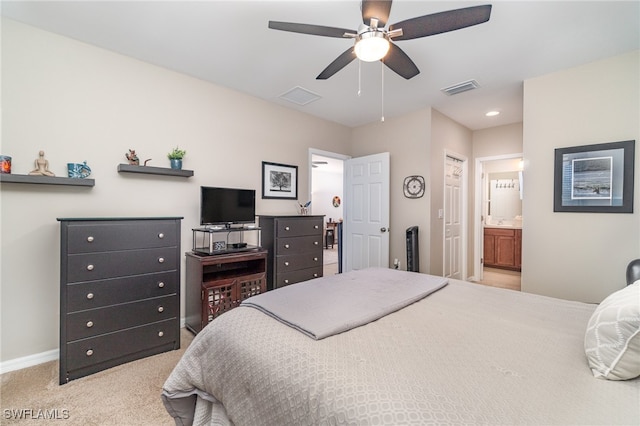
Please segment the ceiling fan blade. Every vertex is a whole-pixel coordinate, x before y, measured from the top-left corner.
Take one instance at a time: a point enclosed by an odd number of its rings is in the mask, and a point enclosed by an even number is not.
[[[356,31],[347,29],[307,24],[273,21],[269,21],[268,26],[271,29],[320,36],[341,38],[345,37],[345,33],[350,35],[347,37],[354,37],[358,34]]]
[[[364,25],[371,26],[370,21],[372,17],[378,20],[378,27],[382,28],[385,26],[388,20],[392,3],[391,0],[387,1],[375,0],[362,0],[361,5],[362,17]]]
[[[383,60],[384,64],[388,66],[392,70],[406,79],[410,79],[420,73],[418,68],[405,52],[393,43],[391,43],[389,51]]]
[[[344,52],[330,64],[315,78],[322,81],[327,79],[339,71],[351,62],[356,58],[354,47],[352,46]]]
[[[460,29],[486,22],[490,19],[492,5],[482,5],[436,13],[410,19],[389,26],[389,31],[396,29],[402,29],[402,35],[394,36],[393,41],[407,40],[429,36]]]

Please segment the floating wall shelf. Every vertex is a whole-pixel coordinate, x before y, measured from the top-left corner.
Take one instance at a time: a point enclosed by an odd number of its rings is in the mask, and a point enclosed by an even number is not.
[[[94,179],[69,178],[65,177],[55,177],[35,175],[2,174],[0,174],[0,182],[7,183],[38,184],[56,185],[77,186],[85,186],[92,187],[96,184]]]
[[[166,168],[147,166],[141,166],[125,164],[118,164],[118,173],[133,173],[150,174],[171,176],[190,177],[194,175],[194,171],[190,170],[176,169]]]

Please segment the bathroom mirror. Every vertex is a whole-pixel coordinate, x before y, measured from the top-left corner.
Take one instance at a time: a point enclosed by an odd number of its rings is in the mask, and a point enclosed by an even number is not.
[[[488,204],[488,214],[495,220],[505,219],[510,220],[522,215],[522,206],[519,175],[517,171],[509,172],[489,173]]]

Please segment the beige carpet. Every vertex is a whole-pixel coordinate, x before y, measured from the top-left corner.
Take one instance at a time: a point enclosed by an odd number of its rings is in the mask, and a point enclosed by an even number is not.
[[[3,374],[0,378],[0,424],[38,425],[53,424],[76,425],[174,425],[173,420],[165,410],[160,397],[162,386],[193,337],[191,333],[182,328],[181,333],[181,349],[138,360],[72,381],[62,386],[58,385],[58,361],[53,361],[28,368]],[[45,420],[42,416],[48,416],[53,420]],[[23,419],[17,419],[21,414]]]

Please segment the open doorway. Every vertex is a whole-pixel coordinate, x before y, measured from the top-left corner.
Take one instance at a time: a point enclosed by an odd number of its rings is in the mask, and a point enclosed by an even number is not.
[[[311,202],[311,212],[315,215],[324,215],[323,242],[323,275],[327,276],[337,274],[339,270],[339,256],[340,252],[337,231],[337,224],[341,222],[344,216],[343,211],[344,185],[344,160],[350,157],[335,153],[310,149],[309,154],[310,186],[309,191]]]
[[[523,219],[522,214],[523,183],[522,164],[522,153],[480,158],[476,159],[476,181],[475,190],[476,210],[475,230],[476,242],[474,264],[475,275],[473,281],[481,284],[521,291],[521,256]]]

